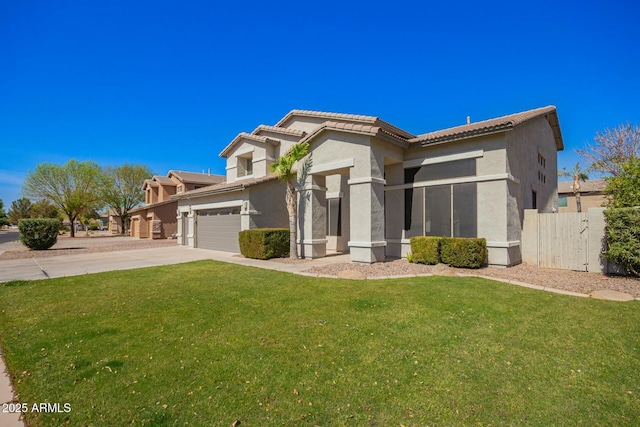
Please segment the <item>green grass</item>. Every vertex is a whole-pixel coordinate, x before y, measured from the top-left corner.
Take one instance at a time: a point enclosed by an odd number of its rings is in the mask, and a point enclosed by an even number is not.
[[[208,261],[180,265],[30,282],[12,282],[0,288],[0,341],[22,403],[71,403],[71,413],[27,413],[29,426],[95,426],[153,425],[228,426],[239,419],[243,426],[288,425],[418,426],[493,425],[640,425],[640,306],[636,303],[618,303],[563,296],[480,279],[440,277],[361,281],[311,278]]]

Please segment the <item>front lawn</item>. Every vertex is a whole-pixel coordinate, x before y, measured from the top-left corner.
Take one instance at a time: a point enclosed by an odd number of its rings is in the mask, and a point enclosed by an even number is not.
[[[640,425],[640,307],[636,302],[618,303],[563,296],[475,278],[439,277],[359,281],[312,278],[209,261],[188,264],[29,282],[13,282],[0,287],[0,340],[22,404],[27,404],[29,426],[151,425],[229,426],[239,420],[242,426],[303,425],[451,426],[456,425]],[[58,403],[60,412],[32,412],[33,403]],[[66,402],[72,411],[64,412]]]

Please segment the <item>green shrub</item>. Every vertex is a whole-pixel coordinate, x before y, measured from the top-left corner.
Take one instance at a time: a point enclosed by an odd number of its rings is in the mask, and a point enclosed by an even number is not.
[[[94,223],[89,226],[89,230],[91,231],[95,231],[99,230],[99,225]]]
[[[18,222],[18,226],[20,234],[20,239],[24,245],[31,249],[38,250],[44,250],[48,249],[56,243],[61,221],[57,219],[29,218],[31,219],[20,219]]]
[[[480,268],[484,263],[487,255],[486,242],[485,238],[442,238],[440,245],[440,256],[441,262],[455,267],[466,268]]]
[[[606,237],[608,249],[603,256],[608,260],[623,267],[627,272],[635,276],[640,277],[640,209],[636,208],[621,208],[617,209],[609,209],[604,212],[606,221]]]
[[[410,239],[412,258],[410,262],[433,265],[440,263],[440,247],[443,237],[427,236],[417,236]]]
[[[239,244],[242,255],[248,258],[259,259],[269,259],[279,257],[283,257],[289,255],[289,230],[277,228],[264,228],[260,229],[250,229],[239,232]]]

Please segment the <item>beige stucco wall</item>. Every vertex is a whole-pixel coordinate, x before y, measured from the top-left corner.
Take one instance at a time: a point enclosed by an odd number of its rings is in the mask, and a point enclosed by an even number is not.
[[[331,119],[324,118],[302,117],[292,117],[281,125],[280,127],[291,129],[300,130],[309,133],[315,129],[320,125],[326,121]]]
[[[160,206],[151,208],[147,210],[147,217],[152,214],[154,220],[161,220],[161,233],[146,237],[151,237],[155,239],[166,239],[172,237],[173,234],[177,232],[176,211],[178,203],[177,202],[170,203]]]
[[[251,153],[253,161],[253,174],[245,178],[255,178],[266,176],[268,173],[268,165],[273,159],[273,149],[267,145],[254,141],[245,139],[234,147],[227,155],[226,178],[229,183],[241,180],[245,177],[239,166],[239,156]],[[270,148],[270,152],[266,151]]]
[[[306,182],[305,191],[301,192],[299,199],[303,211],[299,225],[301,250],[307,256],[323,256],[327,247],[326,224],[326,195],[327,190],[326,176],[341,175],[347,177],[348,193],[348,204],[342,208],[349,211],[348,244],[352,261],[363,262],[373,262],[383,260],[385,256],[384,217],[384,151],[374,149],[378,142],[373,140],[367,135],[333,131],[325,131],[313,140],[310,147],[312,164],[311,173]],[[343,231],[346,224],[343,221]]]
[[[176,229],[178,244],[183,244],[183,234],[186,233],[186,242],[188,246],[193,247],[195,243],[195,224],[194,217],[197,211],[203,209],[211,209],[225,207],[240,207],[241,223],[241,230],[256,228],[288,228],[288,215],[285,202],[285,185],[277,180],[250,187],[244,191],[235,191],[210,195],[189,199],[182,199],[178,201],[178,215]],[[182,219],[187,216],[187,230],[183,230]]]
[[[285,201],[286,185],[279,181],[275,181],[248,188],[249,196],[248,194],[249,209],[244,210],[243,215],[248,215],[249,219],[249,228],[289,228],[288,219],[288,214]]]
[[[298,142],[300,138],[294,135],[290,135],[266,130],[262,130],[257,134],[271,139],[279,140],[281,142],[276,145],[272,145],[273,151],[273,157],[276,158],[284,154],[294,145]]]
[[[583,212],[587,212],[589,208],[596,208],[604,206],[607,200],[605,195],[597,194],[586,194],[582,193],[581,196],[581,206]],[[560,212],[577,212],[577,207],[576,198],[574,194],[565,194],[567,197],[567,207],[559,207],[558,210]]]

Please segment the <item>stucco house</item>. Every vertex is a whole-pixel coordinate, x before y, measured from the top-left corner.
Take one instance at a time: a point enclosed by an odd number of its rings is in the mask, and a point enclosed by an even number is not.
[[[606,196],[604,191],[606,187],[606,181],[602,180],[588,180],[580,183],[580,194],[581,208],[582,212],[587,212],[589,208],[596,207],[601,207],[605,205],[606,201]],[[567,212],[577,212],[577,202],[575,193],[573,191],[573,181],[567,181],[563,182],[558,182],[558,210],[560,213]]]
[[[154,176],[143,183],[142,189],[145,193],[145,205],[128,211],[131,215],[130,232],[131,236],[141,238],[164,239],[172,236],[177,232],[176,215],[178,202],[172,196],[204,187],[223,182],[225,178],[224,176],[171,170],[166,177],[162,176]]]
[[[296,142],[310,143],[310,164],[304,184],[299,192],[298,243],[301,256],[311,258],[323,257],[329,252],[348,252],[352,261],[370,263],[407,255],[410,250],[409,238],[421,235],[483,237],[487,239],[489,264],[507,266],[521,262],[521,234],[524,209],[536,208],[541,212],[550,212],[557,207],[557,152],[564,147],[555,106],[549,106],[498,118],[460,125],[452,128],[414,135],[376,117],[301,110],[293,110],[273,126],[260,125],[250,133],[241,133],[228,144],[220,154],[227,162],[225,183],[197,189],[173,196],[178,202],[178,237],[181,245],[230,251],[238,251],[237,234],[240,230],[261,227],[288,227],[283,185],[270,175],[268,166]]]

